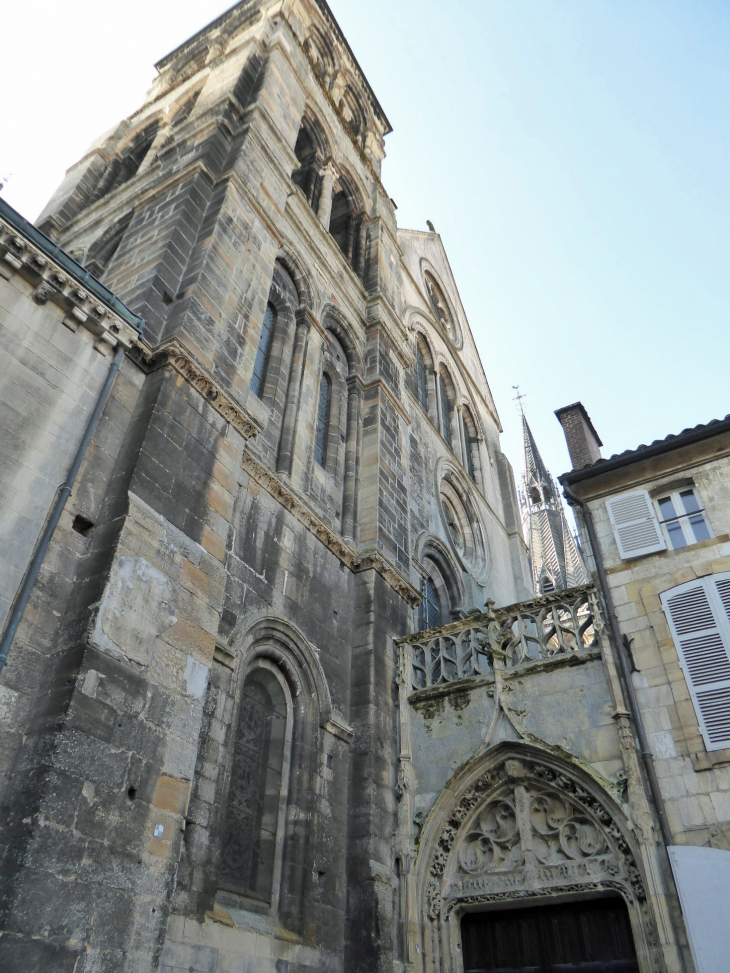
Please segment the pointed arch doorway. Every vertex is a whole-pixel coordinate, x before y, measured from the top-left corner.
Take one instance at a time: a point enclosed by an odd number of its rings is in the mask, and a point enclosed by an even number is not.
[[[639,968],[634,947],[627,907],[620,897],[614,896],[527,908],[516,908],[484,912],[466,912],[461,919],[461,942],[463,953],[464,973],[592,973],[638,973]]]

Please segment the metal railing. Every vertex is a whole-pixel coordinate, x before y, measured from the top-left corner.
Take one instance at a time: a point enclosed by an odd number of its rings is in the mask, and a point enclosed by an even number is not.
[[[496,658],[507,670],[525,663],[568,655],[597,646],[603,626],[602,615],[596,589],[591,585],[584,585],[484,613],[399,640],[401,651],[409,654],[412,690],[431,688],[460,679],[492,673]]]

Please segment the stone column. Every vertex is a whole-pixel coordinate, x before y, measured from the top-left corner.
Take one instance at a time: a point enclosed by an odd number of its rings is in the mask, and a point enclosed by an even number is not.
[[[458,450],[455,451],[461,460],[463,466],[466,468],[467,464],[466,459],[466,438],[462,410],[455,406],[455,411],[457,422],[457,430]]]
[[[296,327],[292,355],[292,359],[277,462],[277,471],[291,474],[295,437],[296,423],[298,412],[305,357],[310,324],[314,317],[311,311],[304,306],[296,311]]]
[[[336,170],[331,162],[324,167],[321,173],[322,177],[322,184],[321,188],[317,214],[325,230],[329,231],[332,205],[333,191],[336,174]]]
[[[346,239],[346,249],[345,253],[348,261],[354,270],[353,259],[354,244],[355,238],[356,220],[354,216],[351,215],[348,220]]]
[[[343,506],[342,529],[344,538],[355,539],[355,513],[357,490],[357,462],[359,450],[360,409],[361,393],[360,380],[355,376],[351,376],[348,380],[348,392],[345,465],[343,496]]]
[[[368,222],[365,215],[361,214],[358,218],[358,223],[356,232],[357,240],[356,257],[354,267],[356,273],[359,278],[364,281],[365,270],[366,247]]]

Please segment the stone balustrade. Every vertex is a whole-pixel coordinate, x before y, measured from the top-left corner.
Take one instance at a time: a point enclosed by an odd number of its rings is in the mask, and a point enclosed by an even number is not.
[[[602,612],[595,587],[584,585],[498,609],[490,607],[487,612],[398,640],[403,661],[410,670],[410,678],[413,691],[428,689],[458,680],[491,673],[497,660],[503,669],[512,669],[530,662],[568,656],[573,653],[598,647],[604,627]]]

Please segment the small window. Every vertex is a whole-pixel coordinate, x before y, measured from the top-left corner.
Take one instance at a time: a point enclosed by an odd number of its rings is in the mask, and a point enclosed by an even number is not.
[[[421,623],[422,629],[429,629],[441,626],[441,608],[439,596],[435,585],[431,577],[427,576],[422,579],[421,590],[422,597],[421,608]]]
[[[712,538],[708,521],[697,492],[691,488],[673,492],[657,498],[656,503],[661,523],[670,547],[676,549]]]
[[[264,386],[271,350],[277,314],[273,304],[268,303],[265,314],[251,381],[251,389],[257,397],[262,398]]]
[[[417,370],[417,391],[419,404],[426,410],[428,409],[428,376],[425,358],[423,352],[420,342],[418,342],[416,348]]]
[[[327,442],[330,420],[330,415],[332,391],[332,382],[328,374],[323,372],[320,390],[315,445],[315,461],[324,468],[326,462]]]
[[[449,447],[453,446],[452,440],[451,417],[451,407],[445,381],[442,374],[439,379],[442,420],[442,434]]]

